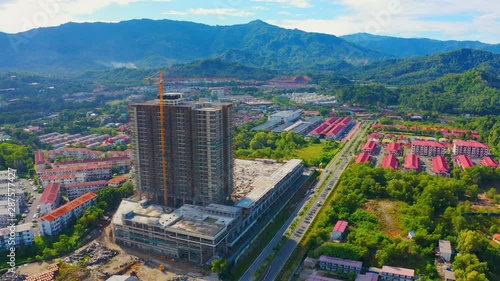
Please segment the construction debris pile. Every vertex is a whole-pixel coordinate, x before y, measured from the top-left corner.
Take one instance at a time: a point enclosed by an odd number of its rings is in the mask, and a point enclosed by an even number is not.
[[[65,263],[77,263],[81,261],[85,260],[86,256],[91,258],[87,261],[87,266],[101,265],[106,263],[112,258],[119,254],[116,250],[111,250],[105,246],[95,241],[93,244],[78,253],[74,253],[74,254],[64,259]]]
[[[55,264],[51,264],[47,267],[47,271],[46,271],[29,276],[24,280],[27,281],[55,281],[59,268],[57,263],[53,263]]]

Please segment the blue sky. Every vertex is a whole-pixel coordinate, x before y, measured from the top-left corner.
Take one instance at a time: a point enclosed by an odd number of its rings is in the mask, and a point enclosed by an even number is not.
[[[424,37],[442,40],[477,40],[489,43],[500,43],[500,0],[478,0],[474,1],[458,0],[286,0],[154,0],[147,1],[137,0],[0,0],[0,31],[13,33],[39,27],[59,25],[66,22],[93,22],[97,21],[112,22],[142,18],[183,20],[215,25],[227,25],[245,23],[257,19],[286,28],[295,28],[307,31],[341,35],[363,32],[402,37]]]

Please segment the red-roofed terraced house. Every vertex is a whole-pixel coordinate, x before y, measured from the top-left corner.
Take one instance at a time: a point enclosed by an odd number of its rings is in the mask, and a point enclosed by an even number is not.
[[[466,168],[470,168],[474,166],[474,164],[471,159],[468,155],[460,155],[456,157],[455,156],[455,160],[456,164],[462,168],[462,170],[465,170]]]
[[[88,207],[96,203],[97,194],[90,192],[70,202],[43,216],[39,220],[39,225],[40,231],[42,236],[53,236],[59,234],[68,224],[71,220],[75,218],[79,218]]]
[[[385,154],[388,155],[390,154],[398,156],[398,155],[402,155],[402,145],[396,142],[392,142],[388,144],[385,151]]]
[[[434,141],[418,140],[414,140],[411,145],[412,149],[412,153],[421,156],[437,156],[439,155],[444,156],[446,148],[446,145],[443,144],[439,142]]]
[[[47,185],[42,194],[40,200],[40,213],[42,214],[46,214],[56,209],[60,202],[61,194],[61,187],[60,183],[56,182],[48,185]]]
[[[45,169],[45,164],[46,164],[44,152],[40,150],[35,152],[35,169],[37,170],[41,170]]]
[[[371,160],[371,156],[370,154],[366,152],[362,152],[356,157],[355,162],[355,163],[359,164],[360,163],[367,163]]]
[[[397,158],[395,155],[387,155],[383,160],[382,164],[382,168],[387,169],[392,169],[397,170],[399,165]]]
[[[331,235],[332,240],[341,240],[344,236],[347,231],[348,223],[347,221],[339,220],[334,227],[332,233],[332,237]]]
[[[366,152],[372,154],[374,154],[377,148],[377,143],[374,141],[370,141],[372,140],[368,141],[363,145],[363,146],[361,150],[362,152]]]
[[[406,170],[420,171],[421,167],[421,165],[420,160],[418,156],[414,154],[410,154],[406,155],[403,167]]]
[[[118,187],[122,186],[126,181],[127,183],[128,177],[124,176],[119,176],[114,178],[113,178],[108,181],[108,185],[111,187]]]
[[[453,154],[458,155],[467,155],[473,158],[478,158],[487,156],[489,154],[489,150],[488,146],[482,143],[475,141],[471,140],[467,141],[461,140],[454,140],[453,143]]]
[[[66,189],[68,196],[68,200],[73,200],[89,192],[93,192],[95,193],[98,191],[103,188],[108,187],[108,181],[106,180],[100,180],[98,181],[82,182],[67,184],[64,186]]]
[[[498,162],[495,161],[492,157],[486,156],[481,161],[481,165],[483,166],[487,166],[495,168],[498,168]]]
[[[438,156],[434,157],[432,162],[433,166],[433,170],[434,174],[444,176],[449,176],[450,174],[450,169],[446,159],[444,156]]]

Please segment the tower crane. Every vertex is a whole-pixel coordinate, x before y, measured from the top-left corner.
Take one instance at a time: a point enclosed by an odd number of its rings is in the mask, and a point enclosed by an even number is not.
[[[164,200],[165,205],[168,205],[168,200],[167,177],[167,151],[166,146],[165,123],[165,118],[164,95],[164,89],[163,70],[161,70],[158,77],[150,77],[143,79],[148,82],[155,81],[158,85],[159,95],[160,117],[160,125],[161,147],[162,174],[164,193],[163,192]]]

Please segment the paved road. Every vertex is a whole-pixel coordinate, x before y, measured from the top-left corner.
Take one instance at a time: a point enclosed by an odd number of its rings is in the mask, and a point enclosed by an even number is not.
[[[33,218],[33,217],[37,212],[37,206],[39,205],[41,194],[40,194],[33,190],[33,186],[25,179],[20,179],[20,181],[24,186],[23,192],[24,191],[30,193],[34,196],[34,200],[31,206],[26,206],[29,211],[26,218],[24,218],[25,223],[32,222]],[[26,208],[22,208],[20,212],[25,213]]]
[[[274,259],[270,267],[263,280],[268,281],[276,280],[276,278],[288,259],[303,236],[316,216],[321,206],[332,191],[333,187],[347,166],[351,158],[355,157],[354,152],[359,143],[365,134],[369,126],[362,128],[360,128],[346,144],[339,154],[339,157],[334,158],[325,169],[326,171],[318,183],[317,187],[321,186],[328,174],[333,173],[327,184],[327,188],[324,189],[318,197],[315,202],[295,229],[290,238]],[[350,143],[354,143],[349,150],[348,148]],[[253,279],[239,279],[242,280],[254,280]],[[341,160],[341,163],[337,164]]]

